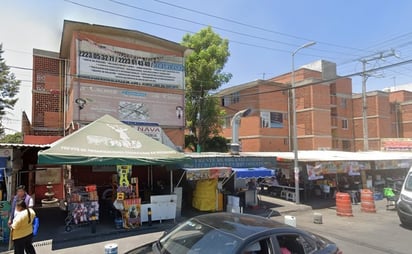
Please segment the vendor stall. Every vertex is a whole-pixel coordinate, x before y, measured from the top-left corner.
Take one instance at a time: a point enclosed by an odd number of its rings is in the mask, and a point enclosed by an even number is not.
[[[346,192],[355,197],[360,195],[357,195],[362,187],[362,181],[361,176],[362,172],[365,173],[365,170],[370,170],[371,166],[369,162],[347,161],[331,161],[327,162],[323,161],[324,162],[316,162],[313,164],[306,164],[307,180],[311,181],[311,189],[316,196],[324,198],[333,198],[337,191]]]
[[[106,115],[73,133],[53,143],[49,149],[38,152],[38,163],[52,165],[87,165],[94,166],[98,165],[107,166],[112,165],[117,167],[116,187],[113,192],[115,193],[116,201],[113,205],[121,211],[124,227],[134,227],[141,224],[140,203],[138,188],[137,179],[131,178],[132,165],[166,165],[183,163],[189,159],[184,154],[176,151],[143,134],[131,127],[117,120],[110,116]],[[69,167],[65,176],[65,184],[72,181]],[[72,199],[71,195],[65,197],[68,202]],[[90,179],[94,179],[91,174]],[[156,209],[152,212],[156,213]],[[154,217],[158,215],[153,214]]]
[[[257,184],[258,186],[257,180],[263,178],[270,178],[274,176],[274,170],[263,167],[259,167],[255,168],[231,168],[234,174],[235,180],[234,185],[235,183],[235,190],[237,190],[237,194],[240,198],[242,203],[246,206],[251,206],[253,207],[258,205],[258,199],[257,195],[258,193]]]
[[[222,188],[227,179],[231,176],[231,172],[232,172],[230,167],[213,167],[211,168],[184,168],[186,176],[186,180],[194,182],[195,187],[193,191],[192,204],[193,207],[201,211],[219,211],[223,210],[223,199]]]

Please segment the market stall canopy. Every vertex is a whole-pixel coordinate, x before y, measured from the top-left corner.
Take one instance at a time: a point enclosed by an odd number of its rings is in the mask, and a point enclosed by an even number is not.
[[[188,158],[184,154],[164,145],[129,126],[108,115],[106,115],[71,134],[53,143],[49,149],[38,152],[38,164],[45,164],[92,165],[152,165],[175,164],[184,163]]]
[[[236,178],[261,178],[270,177],[274,176],[274,172],[273,170],[262,167],[257,167],[259,168],[232,168],[236,175]]]
[[[298,157],[300,162],[325,161],[372,161],[395,160],[408,160],[412,159],[412,152],[391,152],[379,151],[357,152],[336,151],[310,150],[303,150],[298,152]],[[294,161],[294,152],[268,152],[266,153],[272,156],[276,156],[278,161],[286,160],[289,161]],[[243,155],[246,156],[253,156],[258,155],[263,156],[266,152],[244,152]]]

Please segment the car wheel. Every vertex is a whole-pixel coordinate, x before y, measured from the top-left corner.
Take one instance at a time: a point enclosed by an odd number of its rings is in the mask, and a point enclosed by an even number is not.
[[[402,225],[403,226],[407,228],[412,228],[412,223],[405,219],[400,217],[401,218],[399,218]]]

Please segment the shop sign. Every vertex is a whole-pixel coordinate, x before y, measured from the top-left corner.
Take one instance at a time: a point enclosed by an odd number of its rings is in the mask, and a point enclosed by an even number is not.
[[[412,151],[412,139],[410,138],[387,138],[381,140],[381,150],[384,151]]]
[[[257,167],[276,168],[276,156],[270,157],[249,156],[243,157],[234,157],[230,156],[226,157],[220,156],[222,157],[217,156],[217,157],[193,157],[190,163],[184,165],[184,167],[189,168],[207,168],[220,167],[243,168],[253,168]]]
[[[232,171],[230,167],[223,167],[221,168],[208,168],[192,169],[188,169],[186,172],[186,179],[189,180],[213,179],[222,178],[226,178],[230,177]]]
[[[125,121],[124,123],[134,128],[138,131],[143,133],[148,136],[162,143],[162,129],[160,126],[156,125],[151,125],[134,122]]]
[[[164,88],[183,89],[184,79],[184,58],[173,55],[169,55],[159,54],[151,52],[125,48],[104,44],[98,44],[89,40],[78,40],[77,60],[78,76],[84,78],[129,84],[139,86],[151,86]]]

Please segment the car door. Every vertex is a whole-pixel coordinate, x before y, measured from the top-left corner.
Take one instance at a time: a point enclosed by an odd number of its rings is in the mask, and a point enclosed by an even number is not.
[[[316,253],[317,249],[316,242],[311,238],[301,234],[297,233],[280,233],[275,235],[272,239],[276,253],[283,254],[311,254]]]
[[[273,249],[272,246],[271,238],[264,238],[259,240],[253,241],[245,246],[240,253],[241,254],[276,254]]]

